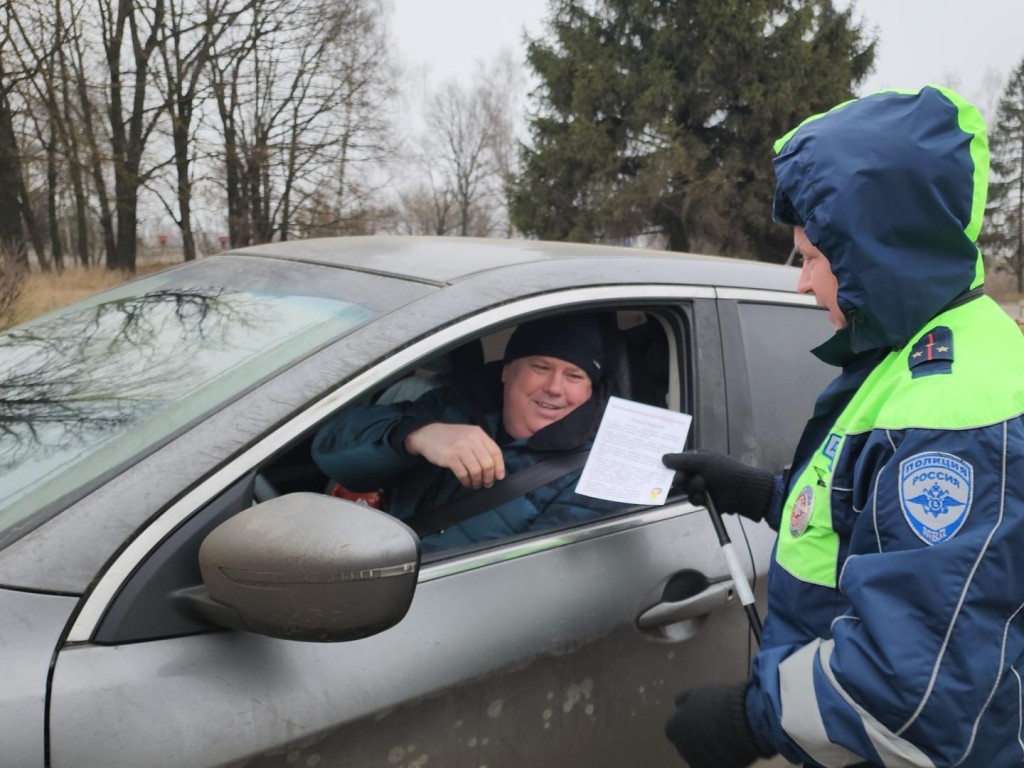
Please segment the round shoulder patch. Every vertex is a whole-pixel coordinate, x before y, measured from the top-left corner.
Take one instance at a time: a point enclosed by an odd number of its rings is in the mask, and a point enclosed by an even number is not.
[[[813,488],[809,485],[802,489],[794,502],[790,517],[789,526],[790,534],[795,538],[800,536],[806,531],[813,511],[814,493]]]
[[[952,454],[937,452],[928,452],[915,455],[900,462],[899,472],[900,480],[899,494],[901,506],[905,517],[917,536],[931,546],[955,536],[963,526],[970,512],[973,495],[973,466]]]

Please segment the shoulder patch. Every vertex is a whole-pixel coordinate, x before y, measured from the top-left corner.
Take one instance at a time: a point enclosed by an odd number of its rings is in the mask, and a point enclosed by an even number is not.
[[[953,360],[953,335],[951,330],[944,326],[938,326],[926,332],[913,346],[908,357],[908,365],[913,378],[930,375],[951,373]]]
[[[899,463],[899,492],[901,508],[908,523],[918,537],[927,544],[933,545],[949,539],[958,533],[966,521],[970,512],[973,498],[973,466],[952,454],[937,452],[928,452],[915,455]]]

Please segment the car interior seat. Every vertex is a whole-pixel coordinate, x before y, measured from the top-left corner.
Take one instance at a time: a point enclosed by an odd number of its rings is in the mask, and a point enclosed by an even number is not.
[[[632,375],[631,384],[633,399],[644,403],[666,408],[668,404],[669,368],[668,343],[664,328],[653,318],[648,316],[646,322],[632,327],[622,332],[623,343],[629,360],[628,366]]]
[[[631,363],[623,334],[618,325],[618,317],[616,312],[609,312],[601,315],[598,320],[601,333],[605,359],[605,366],[604,377],[607,383],[607,390],[609,395],[627,399],[633,399],[633,390],[631,370]]]
[[[384,390],[374,401],[378,404],[387,404],[414,400],[432,389],[452,384],[457,384],[461,380],[478,375],[484,365],[484,355],[482,343],[479,339],[473,339],[433,359],[413,374],[397,381]]]

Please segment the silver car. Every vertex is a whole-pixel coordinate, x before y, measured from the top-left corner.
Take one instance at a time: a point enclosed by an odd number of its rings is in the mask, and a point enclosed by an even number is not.
[[[694,415],[689,445],[722,450],[753,464],[782,469],[829,371],[806,352],[830,333],[813,300],[795,293],[796,270],[756,263],[613,247],[466,239],[373,237],[278,243],[235,251],[145,277],[0,335],[0,765],[63,768],[195,767],[220,765],[361,767],[674,766],[681,763],[661,731],[677,690],[692,684],[744,679],[754,647],[707,512],[677,496],[661,507],[629,507],[586,522],[424,556],[411,529],[380,511],[326,494],[327,482],[309,458],[312,435],[332,415],[410,384],[428,385],[451,374],[452,351],[471,343],[495,361],[509,332],[524,319],[586,311],[604,315],[616,395]],[[728,519],[727,526],[761,600],[774,535],[764,526]]]

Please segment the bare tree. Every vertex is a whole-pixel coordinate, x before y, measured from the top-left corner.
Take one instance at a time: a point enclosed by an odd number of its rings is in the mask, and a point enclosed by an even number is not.
[[[414,154],[426,180],[398,194],[403,213],[401,229],[425,233],[488,236],[496,234],[512,235],[508,217],[505,187],[513,173],[517,155],[516,124],[523,78],[521,69],[509,52],[501,52],[489,66],[480,66],[468,87],[452,79],[427,99],[425,111],[426,132],[419,139]]]
[[[54,99],[60,106],[54,118],[59,128],[68,169],[74,202],[75,236],[73,242],[80,265],[87,266],[90,262],[90,217],[88,179],[89,158],[86,151],[89,146],[87,133],[83,135],[80,130],[82,111],[74,96],[77,84],[73,62],[73,42],[79,33],[78,19],[82,6],[69,1],[65,14],[65,0],[54,0],[55,12],[55,26],[62,44],[57,47],[57,69],[53,86],[60,94]]]
[[[160,48],[162,66],[160,83],[166,112],[169,117],[175,170],[176,212],[167,206],[180,231],[185,262],[196,259],[196,246],[192,221],[193,170],[196,158],[197,139],[195,114],[202,101],[204,80],[214,47],[240,17],[253,7],[254,0],[166,0],[167,6],[164,20],[166,25],[165,42]]]
[[[488,94],[478,87],[466,88],[455,81],[448,81],[429,103],[426,115],[428,135],[424,142],[428,155],[438,160],[448,186],[454,197],[458,218],[457,233],[463,236],[470,235],[470,225],[480,201],[486,192],[488,181],[494,178],[496,171],[491,150],[494,145],[495,124],[492,104]],[[488,234],[478,231],[487,227],[476,226],[479,234]]]
[[[513,56],[509,50],[500,53],[488,68],[483,70],[480,77],[491,103],[490,113],[494,124],[491,134],[491,152],[500,201],[497,207],[502,212],[504,237],[510,237],[515,233],[508,213],[508,188],[518,170],[519,148],[519,131],[522,115],[522,96],[525,91],[525,77],[523,67]]]
[[[64,183],[63,169],[69,162],[74,170],[72,176],[75,182],[81,183],[80,169],[71,154],[71,124],[67,119],[61,103],[63,96],[61,86],[61,61],[69,30],[64,23],[64,5],[60,0],[45,5],[25,6],[18,16],[13,17],[20,43],[15,51],[21,68],[34,74],[23,83],[22,98],[31,108],[26,110],[28,120],[34,128],[35,139],[44,156],[45,178],[46,218],[50,251],[54,267],[63,270],[64,246],[59,227],[65,211],[59,201]],[[41,265],[46,268],[47,262],[40,260]],[[78,190],[75,199],[80,199]]]
[[[360,217],[358,177],[352,172],[358,163],[374,157],[386,145],[380,113],[391,86],[381,23],[383,8],[378,0],[350,0],[303,4],[278,0],[256,0],[230,35],[223,39],[210,63],[223,144],[222,159],[228,214],[229,237],[233,246],[288,238],[295,231],[329,227],[344,229],[346,217],[354,221]]]
[[[335,193],[330,230],[337,234],[365,231],[368,214],[374,210],[374,200],[378,189],[391,181],[378,172],[396,150],[391,130],[390,107],[396,93],[395,81],[398,75],[391,63],[386,30],[383,24],[384,10],[380,0],[348,0],[334,17],[334,25],[328,32],[330,57],[334,63],[328,70],[330,86],[337,99],[337,104],[333,111],[336,117],[337,154],[334,163],[336,174],[330,183]]]
[[[21,99],[17,89],[36,74],[30,66],[25,66],[18,50],[24,44],[20,22],[27,10],[24,5],[13,0],[3,0],[0,24],[0,247],[14,254],[15,261],[26,268],[28,263],[23,231],[27,231],[40,264],[44,268],[49,266],[23,174],[23,148],[19,143],[15,123],[15,99]]]
[[[107,104],[109,120],[117,218],[115,251],[108,254],[107,267],[135,271],[139,191],[151,172],[143,172],[142,165],[144,151],[162,110],[162,103],[155,102],[149,90],[151,58],[162,43],[166,0],[97,0],[108,79]]]
[[[162,44],[164,0],[51,0],[47,6],[35,5],[37,12],[34,26],[39,38],[33,48],[39,74],[33,87],[51,125],[37,131],[46,153],[51,201],[55,200],[58,162],[67,164],[75,201],[77,246],[81,262],[88,261],[89,224],[86,217],[91,205],[98,211],[107,268],[135,270],[139,193],[154,170],[142,168],[148,143],[164,104],[153,96],[151,82],[152,57]],[[86,186],[86,167],[92,178],[92,192]],[[50,218],[57,219],[56,206],[51,204]],[[113,183],[113,203],[107,191]]]
[[[27,266],[27,254],[24,247],[23,229],[21,211],[21,202],[24,186],[21,174],[20,154],[14,127],[13,109],[10,102],[10,87],[11,77],[6,69],[4,57],[0,54],[0,248],[11,251],[17,261]]]
[[[435,174],[428,167],[425,171],[426,181],[422,181],[414,187],[403,190],[398,193],[402,213],[397,222],[396,231],[402,234],[415,235],[429,234],[439,236],[451,234],[455,228],[455,200],[451,189],[442,183],[439,184]]]
[[[16,310],[21,294],[27,272],[27,267],[17,255],[8,248],[0,245],[0,330],[6,329],[16,321]]]
[[[86,24],[84,19],[91,11],[90,0],[69,0],[68,26],[71,31],[67,45],[60,49],[61,75],[65,109],[69,122],[78,126],[78,131],[68,134],[75,137],[75,159],[81,158],[82,174],[91,177],[93,204],[98,220],[104,258],[108,267],[117,263],[117,251],[114,214],[110,199],[107,172],[110,162],[110,153],[103,149],[108,139],[99,116],[102,112],[102,95],[107,88],[95,84],[91,76],[96,68],[91,49],[86,40]],[[85,220],[85,199],[78,209],[78,229],[80,245],[88,256],[88,226]]]
[[[217,177],[226,193],[230,241],[234,246],[312,233],[371,232],[388,212],[375,201],[389,177],[377,170],[392,150],[389,111],[395,80],[384,22],[385,0],[0,0],[0,238],[27,264],[26,242],[32,241],[40,264],[47,267],[50,253],[59,268],[70,248],[84,265],[90,260],[91,241],[101,242],[107,267],[134,270],[142,195],[155,193],[180,228],[186,261],[196,257],[193,211],[197,183]],[[156,180],[171,179],[168,195]],[[197,194],[212,195],[212,185],[206,183]]]

